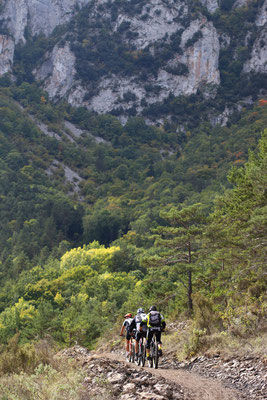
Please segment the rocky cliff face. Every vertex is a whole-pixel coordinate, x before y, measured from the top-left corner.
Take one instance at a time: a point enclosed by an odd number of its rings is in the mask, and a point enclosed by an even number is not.
[[[265,26],[261,32],[260,36],[257,39],[254,44],[251,55],[251,58],[245,63],[244,68],[244,72],[248,72],[267,73],[267,43],[266,39],[267,35],[267,26]]]
[[[267,0],[265,0],[260,11],[257,16],[256,23],[257,26],[264,26],[266,24],[267,20]]]
[[[34,71],[37,79],[44,82],[44,87],[47,91],[51,98],[58,99],[66,96],[68,92],[72,87],[74,81],[74,77],[76,72],[75,67],[75,58],[74,54],[70,51],[69,44],[70,43],[66,43],[64,47],[55,46],[51,54],[48,54],[47,57],[38,70]]]
[[[205,86],[206,93],[210,89],[210,85],[214,86],[219,84],[220,80],[218,67],[219,47],[219,41],[217,33],[212,24],[208,23],[205,18],[193,21],[187,29],[183,32],[181,42],[182,54],[176,54],[167,64],[167,69],[160,68],[156,77],[151,76],[146,83],[157,87],[158,91],[156,94],[148,93],[142,82],[136,82],[136,76],[125,78],[117,76],[113,76],[109,78],[103,78],[100,82],[98,90],[98,94],[93,96],[91,100],[82,102],[85,105],[100,113],[107,112],[125,106],[127,107],[136,105],[139,112],[142,108],[142,99],[146,100],[147,104],[152,104],[158,101],[162,101],[171,94],[178,96],[183,94],[188,95],[196,92],[201,85]],[[185,65],[188,72],[184,75],[175,75],[171,72],[180,65]],[[195,42],[192,46],[186,47],[186,43],[198,32],[201,32],[201,38]],[[121,99],[125,98],[129,92],[133,94],[133,100],[126,101],[126,104],[122,104]],[[69,102],[74,103],[72,92],[69,97]]]
[[[244,67],[244,71],[248,73],[251,72],[263,73],[267,73],[267,0],[265,0],[257,16],[255,23],[260,29],[258,36],[255,41],[252,50],[251,54],[251,58],[245,63]]]
[[[14,52],[14,44],[13,40],[9,37],[5,35],[0,35],[0,76],[8,72],[11,72]]]
[[[214,13],[219,7],[218,0],[200,0],[201,4],[207,8],[207,9],[210,13]]]
[[[2,9],[2,17],[11,35],[14,37],[15,43],[21,41],[25,42],[25,28],[28,27],[32,36],[42,33],[48,37],[56,27],[69,21],[78,9],[77,7],[82,7],[90,1],[88,0],[8,0],[3,0]]]
[[[219,41],[219,35],[211,22],[201,15],[192,21],[188,21],[189,15],[189,5],[181,2],[173,1],[166,3],[160,0],[149,1],[149,7],[143,7],[142,12],[133,16],[122,10],[111,26],[114,34],[118,34],[124,26],[130,26],[133,35],[129,40],[126,36],[125,41],[131,44],[136,50],[140,52],[149,46],[151,54],[155,53],[155,47],[157,43],[164,40],[168,42],[169,38],[180,30],[181,38],[176,37],[180,47],[158,72],[156,76],[148,73],[146,83],[158,88],[156,93],[148,93],[144,86],[144,82],[138,80],[135,73],[126,77],[121,74],[104,75],[99,81],[97,90],[74,78],[75,74],[73,59],[74,55],[63,51],[57,47],[48,56],[44,63],[36,72],[37,79],[43,78],[45,87],[51,98],[63,93],[60,87],[64,86],[66,79],[57,73],[64,63],[70,73],[68,82],[76,83],[70,86],[68,84],[64,94],[72,105],[83,105],[100,113],[127,109],[134,106],[139,113],[143,108],[141,102],[145,100],[147,104],[152,104],[158,101],[162,101],[171,94],[178,96],[182,94],[188,95],[196,92],[201,85],[208,95],[212,87],[219,85],[220,81],[218,66],[218,61],[220,48]],[[42,72],[50,65],[50,76],[46,78]],[[185,73],[174,73],[180,66],[184,67]],[[88,19],[95,18],[96,9],[93,9]],[[126,95],[131,93],[131,99]],[[61,52],[57,57],[56,52]]]
[[[233,45],[231,33],[224,31],[212,16],[220,10],[218,0],[200,0],[200,4],[189,1],[171,0],[167,2],[163,0],[139,1],[128,0],[124,2],[100,0],[91,1],[83,0],[1,0],[0,22],[5,34],[0,36],[0,75],[11,70],[15,45],[26,42],[29,36],[43,35],[48,38],[57,26],[66,25],[59,36],[54,36],[56,43],[53,49],[46,52],[45,56],[39,59],[33,72],[36,79],[42,82],[51,99],[65,98],[73,105],[83,105],[99,113],[112,112],[122,115],[130,109],[139,114],[145,107],[164,100],[170,96],[190,95],[201,91],[206,98],[214,96],[220,84],[219,57],[222,51]],[[251,36],[252,28],[255,39],[249,56],[243,66],[243,73],[266,73],[266,42],[267,0],[260,6],[260,2],[253,26],[248,24],[247,39]],[[232,10],[248,6],[246,0],[237,0]],[[119,63],[115,68],[116,54],[119,60],[122,54],[125,62],[124,70]],[[101,49],[114,46],[106,56],[101,56]]]

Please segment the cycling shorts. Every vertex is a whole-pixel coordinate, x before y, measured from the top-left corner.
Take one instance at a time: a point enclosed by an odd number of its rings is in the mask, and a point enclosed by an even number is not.
[[[135,330],[131,331],[128,329],[127,328],[126,335],[126,340],[130,340],[132,338],[130,337],[135,337]]]
[[[135,337],[135,338],[138,342],[141,338],[141,337],[146,338],[146,331],[137,331]]]

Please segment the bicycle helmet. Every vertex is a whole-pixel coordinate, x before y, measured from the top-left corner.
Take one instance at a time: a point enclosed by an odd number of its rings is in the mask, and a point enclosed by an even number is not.
[[[152,311],[157,311],[156,305],[155,307],[154,305],[149,308],[149,312]]]
[[[132,318],[132,313],[128,313],[124,315],[124,318]]]
[[[144,309],[142,308],[138,308],[137,313],[138,314],[144,313]]]

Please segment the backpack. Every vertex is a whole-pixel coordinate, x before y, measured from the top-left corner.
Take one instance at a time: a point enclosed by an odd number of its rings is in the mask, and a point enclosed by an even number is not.
[[[140,313],[142,314],[137,314],[135,318],[136,324],[141,323],[142,321],[146,316],[146,314],[144,313]]]
[[[152,311],[150,312],[149,325],[153,327],[157,327],[161,326],[161,316],[159,312],[157,311]]]

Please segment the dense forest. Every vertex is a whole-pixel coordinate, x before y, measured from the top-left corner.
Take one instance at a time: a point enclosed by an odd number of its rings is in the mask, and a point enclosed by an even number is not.
[[[126,311],[133,311],[139,306],[147,307],[155,302],[170,319],[193,316],[195,323],[188,355],[198,350],[199,336],[239,331],[241,335],[253,335],[260,332],[266,304],[264,274],[266,239],[266,127],[267,105],[263,99],[241,112],[239,118],[224,127],[206,122],[191,131],[179,132],[170,131],[168,126],[156,127],[149,125],[140,117],[132,117],[124,126],[112,115],[97,115],[83,108],[72,108],[65,102],[53,106],[43,91],[33,83],[13,84],[5,76],[1,81],[0,111],[1,151],[1,249],[0,332],[1,342],[7,344],[18,332],[21,344],[49,336],[62,345],[70,345],[76,342],[91,347],[106,329],[112,328]],[[76,182],[66,181],[66,166],[77,172]],[[78,138],[65,128],[66,121],[82,131]]]

